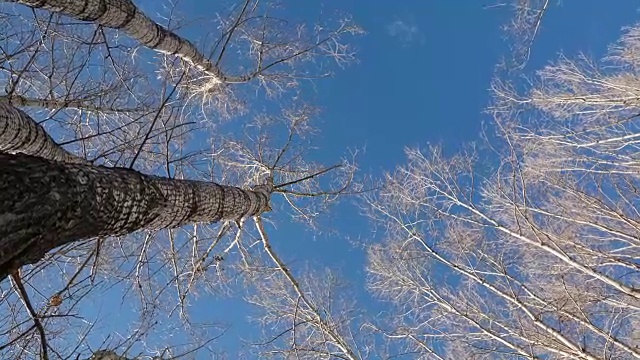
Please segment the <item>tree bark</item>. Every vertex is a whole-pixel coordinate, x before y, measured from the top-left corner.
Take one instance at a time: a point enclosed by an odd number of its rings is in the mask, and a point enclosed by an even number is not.
[[[203,222],[216,222],[223,219],[232,220],[255,215],[270,210],[269,203],[272,187],[263,185],[250,190],[198,181],[178,180],[146,175],[135,170],[59,162],[22,154],[0,154],[0,280],[4,279],[12,269],[39,261],[49,251],[64,244],[93,237],[123,235],[142,229],[172,228],[190,223]]]
[[[223,72],[189,41],[166,29],[152,20],[139,10],[131,0],[4,0],[14,2],[34,8],[40,8],[63,14],[78,20],[93,22],[102,26],[121,30],[145,46],[163,53],[175,55],[193,64],[205,72],[217,79],[222,83],[238,83],[250,80],[250,75],[235,77],[228,77]]]
[[[121,356],[116,353],[112,351],[106,350],[99,350],[101,351],[96,351],[89,360],[134,360],[136,359],[132,359],[122,356]]]
[[[64,109],[85,110],[90,112],[113,113],[137,113],[148,112],[149,108],[141,107],[122,107],[115,105],[97,105],[88,100],[81,99],[69,100],[48,98],[48,99],[29,97],[16,94],[10,95],[0,95],[0,102],[5,102],[10,104],[15,107],[27,107],[54,110]]]
[[[4,101],[0,101],[0,152],[19,153],[36,156],[55,161],[71,163],[88,163],[86,160],[67,151],[60,146],[46,133],[45,129],[31,118],[28,114]]]

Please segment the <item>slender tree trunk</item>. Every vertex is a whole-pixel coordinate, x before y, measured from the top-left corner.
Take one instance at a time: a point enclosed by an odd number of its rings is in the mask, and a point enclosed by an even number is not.
[[[212,62],[207,58],[189,41],[166,29],[152,20],[139,10],[131,0],[4,0],[19,3],[34,8],[42,8],[57,13],[63,14],[78,20],[93,22],[108,28],[120,29],[137,41],[149,48],[165,53],[175,55],[193,64],[223,83],[247,82],[252,76],[228,77]]]
[[[47,159],[70,163],[88,163],[86,160],[70,153],[61,147],[46,133],[45,129],[24,112],[4,101],[0,101],[0,152],[19,153],[41,157]]]
[[[92,101],[81,99],[70,100],[56,99],[47,99],[28,97],[16,94],[10,95],[0,95],[0,102],[5,102],[15,107],[27,107],[54,110],[57,110],[62,108],[66,109],[85,110],[92,112],[111,113],[135,113],[150,112],[149,108],[141,107],[127,108],[114,105],[97,105],[90,102]]]
[[[198,181],[179,180],[150,176],[128,169],[58,162],[22,154],[0,154],[0,280],[5,278],[12,269],[39,261],[49,251],[64,244],[92,237],[125,235],[140,229],[170,228],[197,222],[214,222],[224,219],[231,220],[256,215],[269,210],[270,186],[260,186],[250,190]]]

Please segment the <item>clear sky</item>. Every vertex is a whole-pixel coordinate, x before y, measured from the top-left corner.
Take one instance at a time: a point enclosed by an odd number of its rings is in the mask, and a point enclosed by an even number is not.
[[[366,147],[359,164],[362,170],[378,176],[404,162],[403,147],[440,143],[453,153],[463,143],[479,140],[481,122],[491,120],[481,113],[489,100],[487,92],[496,62],[509,51],[500,28],[509,18],[511,9],[507,7],[485,8],[494,1],[410,0],[396,1],[380,0],[345,0],[326,2],[325,9],[339,9],[351,14],[368,33],[356,40],[360,62],[338,73],[334,79],[316,82],[316,93],[308,94],[324,109],[321,118],[320,154],[327,162],[344,153],[345,148]],[[526,71],[537,69],[555,58],[560,51],[570,56],[582,51],[595,57],[601,56],[609,44],[618,38],[622,26],[631,25],[637,18],[637,1],[577,1],[554,1],[544,20]],[[274,246],[287,261],[293,261],[293,269],[311,261],[311,267],[329,267],[340,269],[362,295],[359,299],[365,307],[371,305],[380,310],[380,304],[373,304],[364,292],[363,252],[350,246],[346,239],[357,239],[364,242],[375,240],[368,222],[357,214],[356,207],[346,204],[338,209],[335,226],[345,236],[325,238],[312,236],[282,222],[273,239]],[[299,3],[290,6],[293,16],[311,14],[317,7],[306,9]],[[241,333],[248,328],[235,324],[222,343],[233,342],[234,333]]]
[[[320,8],[328,13],[336,9],[350,14],[368,33],[354,40],[359,50],[359,63],[337,71],[335,78],[318,81],[304,96],[323,108],[318,125],[320,130],[318,158],[330,163],[351,148],[366,149],[358,160],[362,171],[377,177],[404,162],[403,147],[440,143],[452,153],[462,144],[479,139],[482,121],[490,121],[482,112],[489,99],[487,90],[497,61],[509,51],[500,28],[510,17],[510,7],[489,7],[494,1],[458,0],[343,0],[327,1],[322,8],[314,1],[284,1],[292,18],[314,18]],[[540,33],[534,44],[528,70],[536,69],[554,59],[560,51],[573,56],[580,50],[597,57],[619,36],[621,27],[632,24],[637,18],[638,3],[634,1],[581,0],[554,2],[543,20]],[[271,213],[279,228],[271,232],[273,246],[294,271],[302,270],[307,262],[311,268],[339,268],[353,284],[363,308],[381,308],[365,294],[364,273],[364,253],[350,244],[349,239],[365,242],[376,240],[366,219],[358,215],[357,208],[347,202],[335,210],[332,226],[341,232],[340,236],[315,236]],[[217,343],[216,348],[232,350],[239,345],[238,336],[250,340],[252,328],[244,323],[249,307],[233,299],[208,300],[196,302],[196,310],[208,318],[230,323],[232,327]],[[210,0],[184,0],[180,8],[186,18],[203,16],[209,9]],[[139,1],[145,9],[153,8],[151,0]]]

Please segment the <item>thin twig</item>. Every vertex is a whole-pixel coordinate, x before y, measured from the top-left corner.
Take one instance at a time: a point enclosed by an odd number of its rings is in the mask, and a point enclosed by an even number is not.
[[[323,174],[332,170],[342,167],[342,166],[343,165],[339,164],[338,165],[334,165],[328,168],[327,168],[315,173],[296,180],[288,182],[274,186],[274,189],[282,188],[283,187],[297,183],[310,179]]]
[[[14,269],[11,273],[11,278],[14,289],[21,299],[29,314],[32,319],[40,337],[42,350],[41,355],[41,360],[49,360],[48,353],[48,348],[45,331],[38,314],[35,311],[31,303],[27,292],[22,282],[19,269]]]
[[[153,130],[157,121],[165,107],[176,91],[187,73],[184,70],[174,86],[169,93],[163,100],[154,117],[151,124],[136,153],[129,166],[130,169],[132,169],[137,159],[141,153]]]

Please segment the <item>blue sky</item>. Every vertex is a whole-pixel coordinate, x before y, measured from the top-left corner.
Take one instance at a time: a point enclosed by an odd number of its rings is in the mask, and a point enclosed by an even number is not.
[[[488,1],[399,1],[394,3],[383,1],[345,1],[340,3],[369,33],[357,42],[360,48],[360,63],[339,74],[336,78],[319,84],[317,96],[325,108],[323,132],[327,149],[366,144],[367,151],[361,166],[377,171],[390,168],[402,161],[404,146],[424,145],[428,142],[441,143],[447,148],[457,148],[461,143],[478,139],[481,121],[488,120],[480,114],[488,100],[488,89],[496,61],[508,51],[500,27],[508,20],[510,8],[504,7],[485,9],[482,5],[492,3]],[[534,46],[528,69],[536,69],[554,59],[560,50],[569,55],[581,50],[589,54],[599,55],[619,36],[621,26],[630,24],[637,18],[636,3],[629,1],[613,3],[589,0],[577,2],[567,1],[549,10]],[[401,30],[394,33],[389,29],[399,22]],[[348,124],[350,130],[345,132],[343,126]]]
[[[356,22],[368,33],[354,40],[358,50],[359,63],[337,71],[335,78],[318,81],[305,93],[305,97],[323,109],[317,125],[322,132],[316,143],[319,148],[317,158],[331,164],[349,148],[365,149],[358,160],[361,171],[378,176],[404,162],[404,147],[442,144],[449,152],[455,152],[462,144],[479,139],[482,122],[491,120],[481,113],[489,100],[488,90],[496,62],[509,51],[501,28],[511,15],[509,6],[487,7],[494,1],[409,0],[399,1],[368,0],[343,0],[309,4],[284,2],[292,19],[314,19],[320,11],[330,14],[335,10],[351,14]],[[366,243],[376,240],[367,220],[357,214],[356,208],[347,202],[334,210],[332,226],[339,229],[341,236],[317,236],[275,214],[269,214],[279,225],[270,231],[273,245],[294,272],[301,271],[307,262],[311,268],[332,268],[340,271],[352,283],[362,307],[381,310],[381,304],[373,302],[364,291],[364,253],[350,244],[349,239]],[[560,51],[570,56],[582,51],[595,57],[601,56],[609,44],[618,38],[622,26],[632,24],[637,18],[637,3],[630,1],[608,2],[593,0],[552,2],[533,47],[531,59],[524,72],[529,74],[555,58]],[[240,345],[238,338],[257,339],[252,327],[242,323],[251,311],[250,307],[233,300],[203,300],[197,303],[193,313],[234,324],[214,347],[232,351]],[[200,16],[210,10],[209,1],[191,0],[181,3],[185,18]]]
[[[403,148],[441,143],[449,152],[455,152],[462,144],[479,139],[482,122],[491,120],[481,113],[489,101],[488,90],[496,62],[509,51],[501,27],[509,18],[511,9],[507,7],[484,8],[494,2],[486,1],[416,0],[394,1],[373,0],[369,1],[346,0],[325,3],[325,9],[337,9],[352,14],[355,21],[367,31],[366,35],[355,40],[359,53],[359,63],[337,72],[336,78],[316,82],[314,92],[305,94],[323,108],[320,123],[319,157],[329,162],[345,153],[346,148],[366,148],[358,162],[362,170],[378,176],[404,162]],[[595,57],[602,56],[609,44],[618,38],[621,26],[630,25],[637,19],[637,3],[632,1],[609,2],[589,0],[553,3],[545,17],[525,72],[529,74],[557,57],[561,51],[570,56],[582,51]],[[278,230],[271,233],[274,246],[286,261],[293,261],[292,270],[300,270],[305,262],[310,262],[312,267],[328,267],[339,269],[353,284],[363,306],[378,310],[382,308],[380,304],[372,302],[364,292],[363,251],[352,247],[347,240],[356,239],[365,243],[376,240],[367,221],[358,215],[353,205],[345,204],[336,210],[333,225],[340,230],[342,237],[317,237],[285,221],[279,221]],[[234,346],[236,334],[243,336],[248,328],[236,323],[220,343]],[[293,4],[292,17],[313,15],[317,5],[310,9]],[[242,306],[226,315],[230,318],[236,316],[246,308]]]
[[[316,144],[319,148],[315,156],[326,163],[332,163],[350,148],[365,149],[358,158],[361,171],[378,177],[404,162],[403,148],[441,143],[451,153],[463,144],[480,140],[481,123],[491,120],[481,113],[489,100],[488,89],[497,61],[509,51],[501,29],[511,16],[509,7],[485,7],[494,1],[410,0],[342,0],[304,5],[302,1],[284,1],[291,18],[315,18],[319,10],[330,13],[336,10],[351,14],[355,20],[368,34],[354,39],[360,62],[336,72],[336,78],[317,81],[304,95],[323,110],[316,125],[322,131]],[[268,215],[279,225],[277,229],[269,229],[273,246],[295,272],[301,271],[307,262],[311,268],[333,268],[339,270],[351,283],[363,308],[380,309],[381,305],[372,301],[365,292],[363,251],[352,246],[349,239],[365,243],[377,240],[366,219],[358,215],[357,208],[346,200],[332,215],[332,226],[340,231],[340,236],[317,236],[275,214]],[[609,44],[618,38],[622,26],[632,24],[637,18],[637,1],[608,2],[597,0],[553,2],[543,21],[541,30],[535,42],[526,72],[539,68],[555,58],[561,50],[571,57],[580,50],[597,57],[602,55]],[[234,299],[205,299],[196,302],[193,311],[204,318],[234,324],[214,347],[234,351],[240,344],[237,338],[251,339],[258,335],[245,323],[250,307]],[[184,0],[179,7],[185,18],[199,18],[211,11],[209,0]],[[139,2],[145,10],[153,9],[159,3],[147,0]],[[197,37],[201,35],[193,28],[183,34]]]

